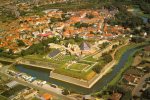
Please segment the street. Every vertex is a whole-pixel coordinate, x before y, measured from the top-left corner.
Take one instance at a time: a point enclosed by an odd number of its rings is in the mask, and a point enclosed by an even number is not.
[[[10,65],[6,65],[8,66],[3,66],[0,70],[0,74],[8,77],[13,80],[14,80],[23,85],[26,86],[39,90],[43,91],[47,93],[49,93],[60,100],[75,100],[75,98],[72,98],[61,94],[60,92],[56,91],[54,90],[56,89],[49,88],[47,85],[43,87],[42,85],[42,87],[38,85],[37,85],[36,81],[32,83],[27,82],[25,81],[11,76],[6,73],[8,68],[12,66]]]

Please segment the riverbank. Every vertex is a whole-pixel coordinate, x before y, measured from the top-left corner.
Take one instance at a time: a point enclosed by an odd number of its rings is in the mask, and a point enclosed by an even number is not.
[[[57,85],[65,88],[71,91],[83,94],[89,94],[93,93],[98,92],[104,89],[104,87],[108,86],[108,83],[110,83],[118,73],[123,67],[122,65],[126,65],[125,64],[128,60],[128,56],[129,58],[131,54],[136,50],[140,48],[141,48],[139,44],[138,43],[138,47],[137,45],[133,48],[132,48],[125,50],[125,51],[122,55],[119,62],[116,66],[113,67],[112,71],[108,73],[105,75],[90,88],[89,89],[85,88],[84,88],[80,86],[75,85],[61,81],[53,79],[49,77],[49,72],[45,72],[40,70],[30,69],[26,68],[23,66],[19,66],[17,65],[16,67],[18,71],[26,73],[34,77],[38,77],[36,78],[42,80],[49,82],[53,84],[57,84]]]
[[[50,73],[50,78],[56,79],[62,81],[69,83],[74,84],[78,86],[80,86],[86,88],[90,88],[100,79],[106,74],[107,74],[110,69],[116,64],[116,62],[114,59],[113,61],[109,63],[106,65],[105,66],[102,70],[100,74],[95,75],[92,79],[88,81],[82,80],[75,78],[69,76],[63,75],[53,72]]]
[[[131,54],[129,58],[125,64],[124,66],[123,64],[123,68],[119,71],[121,72],[118,72],[117,76],[107,85],[114,85],[118,82],[122,75],[124,71],[128,69],[132,63],[133,62],[133,58],[135,57],[133,57],[136,52],[140,50],[137,50],[135,51]]]
[[[114,55],[115,55],[115,60],[119,61],[119,60],[125,51],[129,50],[129,49],[137,47],[141,45],[144,45],[146,43],[134,44],[136,43],[131,43],[122,47],[118,50],[117,51]]]
[[[108,86],[112,86],[116,85],[118,81],[119,81],[122,76],[123,73],[131,66],[134,59],[134,57],[135,53],[141,50],[142,50],[142,48],[138,48],[140,49],[135,50],[130,56],[127,61],[123,66],[123,67],[117,74],[114,79],[110,81],[108,85],[103,88],[103,90],[106,90]],[[122,51],[119,52],[122,53],[125,49],[126,47],[126,51],[127,50],[131,48],[134,48],[141,47],[145,45],[146,47],[146,42],[145,44],[143,43],[141,44],[135,45],[129,44],[131,45],[127,45],[127,46],[122,48]],[[96,93],[95,95],[99,93],[101,92]]]

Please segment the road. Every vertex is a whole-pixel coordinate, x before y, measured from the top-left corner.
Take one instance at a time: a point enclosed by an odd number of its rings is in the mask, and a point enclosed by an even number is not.
[[[54,91],[54,88],[53,90],[49,88],[45,88],[35,84],[36,83],[30,83],[25,81],[11,76],[6,73],[8,68],[12,66],[10,65],[6,65],[8,66],[3,66],[0,70],[0,74],[8,77],[13,80],[17,81],[19,83],[32,88],[46,92],[51,94],[55,97],[59,98],[61,100],[75,100],[75,98],[74,98],[60,94],[60,93],[61,92],[57,93],[59,91]]]
[[[133,97],[135,95],[136,96],[140,96],[141,94],[140,90],[142,89],[144,84],[145,84],[145,79],[149,77],[150,77],[150,73],[149,73],[145,75],[140,79],[140,80],[134,89],[133,89],[132,93]]]

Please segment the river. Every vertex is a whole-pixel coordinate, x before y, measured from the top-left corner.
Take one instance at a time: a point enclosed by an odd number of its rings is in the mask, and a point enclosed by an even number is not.
[[[132,53],[136,50],[142,47],[140,45],[139,47],[133,48],[130,49],[125,52],[122,56],[118,64],[115,66],[114,67],[112,71],[106,75],[96,83],[93,87],[89,89],[78,86],[68,83],[56,80],[49,77],[49,70],[33,68],[30,67],[29,69],[29,66],[17,65],[16,64],[16,69],[21,72],[23,72],[35,77],[36,77],[41,80],[46,81],[51,83],[56,84],[59,86],[66,88],[72,91],[84,94],[87,94],[100,91],[104,86],[108,86],[107,85],[117,74],[122,68],[125,64]]]

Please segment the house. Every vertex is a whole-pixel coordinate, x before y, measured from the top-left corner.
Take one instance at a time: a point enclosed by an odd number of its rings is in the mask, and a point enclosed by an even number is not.
[[[144,74],[141,70],[134,68],[132,68],[130,69],[125,72],[125,75],[133,75],[137,77],[140,77],[144,75]]]
[[[120,93],[113,93],[110,99],[111,100],[120,100],[122,96],[122,94]]]
[[[92,100],[92,99],[91,95],[84,95],[83,98],[83,100]]]
[[[57,49],[55,50],[54,50],[47,55],[51,58],[54,57],[61,52],[61,51]]]
[[[10,88],[12,88],[19,84],[19,83],[15,81],[12,81],[6,84],[6,86]]]
[[[86,51],[90,50],[90,45],[84,42],[80,44],[80,48],[82,51]]]
[[[21,94],[25,100],[27,100],[35,96],[36,94],[37,96],[38,91],[31,88],[32,89],[28,89],[26,90]]]
[[[123,82],[124,82],[130,85],[135,86],[137,83],[138,85],[138,83],[140,79],[140,78],[133,75],[124,75],[123,78]]]
[[[52,95],[47,93],[46,93],[42,95],[43,99],[46,100],[52,100]]]

